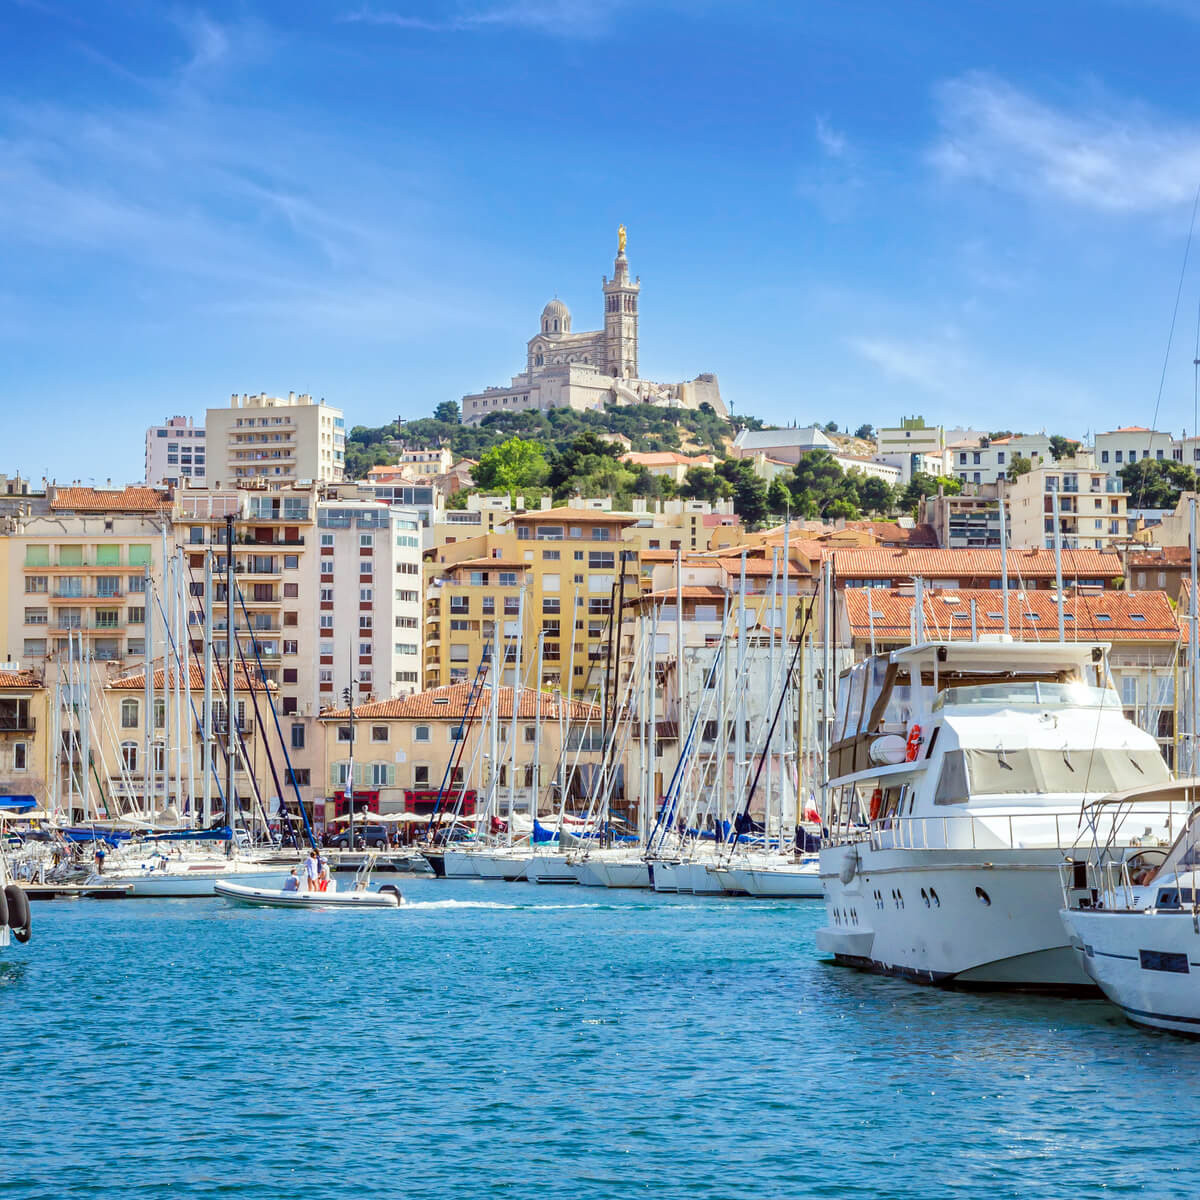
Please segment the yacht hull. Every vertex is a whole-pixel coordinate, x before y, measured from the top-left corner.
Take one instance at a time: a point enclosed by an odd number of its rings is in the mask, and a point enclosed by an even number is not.
[[[530,856],[527,852],[519,854],[500,851],[494,852],[483,851],[474,855],[476,871],[480,878],[492,880],[520,881],[525,879]]]
[[[874,850],[864,842],[823,848],[820,857],[820,878],[826,892],[827,924],[816,932],[817,947],[844,964],[925,983],[1067,992],[1092,991],[1095,986],[1070,948],[1059,914],[1062,904],[1060,869],[1062,854],[1056,850]]]
[[[569,862],[565,854],[535,854],[530,859],[527,866],[526,876],[529,882],[550,885],[578,885],[579,879],[576,867]]]
[[[241,884],[262,888],[281,888],[288,874],[277,870],[261,872],[231,872],[227,868],[179,873],[149,871],[139,876],[113,877],[108,882],[133,884],[127,895],[134,898],[192,898],[211,897],[217,895],[215,886],[218,881],[234,879]]]
[[[1136,1024],[1200,1037],[1200,937],[1191,912],[1142,912],[1065,910],[1060,916],[1071,938],[1071,950],[1083,971],[1098,985],[1107,999],[1119,1008],[1128,1020]]]
[[[576,864],[578,882],[583,886],[615,888],[649,889],[651,885],[648,864],[640,858],[610,859],[593,856]]]
[[[454,849],[446,849],[444,856],[445,876],[449,878],[479,878],[479,873],[477,859],[479,855],[467,851]]]
[[[818,864],[815,858],[812,863],[767,865],[742,867],[734,866],[725,869],[726,890],[759,898],[822,899],[825,895]]]

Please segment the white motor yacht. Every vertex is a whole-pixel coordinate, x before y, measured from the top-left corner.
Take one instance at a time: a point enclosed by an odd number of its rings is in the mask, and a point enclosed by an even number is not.
[[[1145,813],[1165,804],[1192,813],[1170,850],[1132,847],[1121,857],[1099,846],[1089,861],[1078,860],[1064,870],[1066,905],[1061,916],[1081,968],[1130,1021],[1137,1024],[1200,1036],[1200,817],[1195,807],[1200,797],[1200,779],[1186,779],[1161,787],[1106,798],[1094,809],[1133,807],[1145,825]]]
[[[1112,793],[1168,781],[1168,770],[1154,738],[1126,719],[1119,698],[1108,684],[1105,645],[1067,642],[1015,643],[1003,638],[990,642],[924,642],[859,662],[840,679],[826,803],[829,835],[820,855],[820,876],[826,892],[826,924],[816,932],[817,946],[842,963],[924,982],[1060,990],[1093,986],[1062,929],[1060,866],[1095,834],[1081,822],[1088,802]],[[1147,821],[1114,808],[1106,814],[1105,843],[1120,850],[1136,841],[1170,838],[1170,818]]]

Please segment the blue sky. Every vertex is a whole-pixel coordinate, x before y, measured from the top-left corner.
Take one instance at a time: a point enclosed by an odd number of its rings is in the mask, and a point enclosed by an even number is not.
[[[505,380],[519,367],[542,305],[556,292],[572,307],[576,329],[597,328],[619,222],[628,225],[630,268],[642,276],[641,365],[645,377],[669,381],[715,370],[731,406],[769,419],[888,423],[913,412],[946,423],[1071,433],[1152,421],[1200,166],[1200,0],[982,0],[972,3],[624,3],[620,0],[349,0],[307,4],[0,0],[0,471],[125,481],[140,477],[144,427],[174,413],[201,415],[236,391],[308,391],[343,407],[351,425],[427,414],[438,401]],[[1200,289],[1200,238],[1188,266],[1158,426],[1193,428],[1193,367]]]

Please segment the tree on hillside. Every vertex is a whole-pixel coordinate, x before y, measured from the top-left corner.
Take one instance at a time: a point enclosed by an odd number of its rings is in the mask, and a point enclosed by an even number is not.
[[[858,493],[854,480],[847,476],[833,455],[828,450],[815,450],[801,456],[793,471],[789,485],[797,512],[809,520],[842,516],[852,519],[859,515]]]
[[[750,459],[725,459],[716,467],[716,473],[731,486],[734,512],[742,519],[748,529],[754,529],[764,523],[768,515],[767,486],[765,481],[757,476]]]
[[[1029,458],[1016,453],[1012,458],[1008,470],[1008,479],[1015,480],[1024,475],[1029,473],[1032,469],[1032,462]]]
[[[859,439],[866,440],[874,440],[876,436],[873,425],[869,423],[864,423],[855,430],[854,436]]]
[[[1053,435],[1049,438],[1051,453],[1055,461],[1073,456],[1079,444],[1077,440],[1069,439],[1061,435]]]
[[[824,427],[824,431],[828,434],[835,434],[839,432],[839,427],[837,422],[833,421],[828,421]]]
[[[541,443],[513,437],[486,451],[472,473],[475,483],[483,489],[509,492],[542,485],[550,472]]]
[[[694,466],[688,468],[683,481],[679,486],[679,496],[686,498],[713,501],[726,498],[733,492],[729,482],[710,468]]]
[[[604,440],[591,431],[578,435],[566,449],[552,457],[547,481],[557,497],[561,499],[576,491],[583,491],[582,481],[601,472],[611,471],[618,462],[623,452],[620,446]]]
[[[1119,472],[1124,488],[1128,493],[1128,508],[1174,508],[1183,492],[1197,490],[1197,475],[1194,469],[1181,463],[1165,460],[1143,459],[1137,462],[1128,464]]]
[[[458,402],[451,400],[439,403],[435,408],[433,416],[435,420],[453,424],[461,423],[461,415]]]
[[[957,478],[945,476],[936,477],[924,472],[916,472],[911,480],[899,494],[898,505],[915,516],[921,499],[937,495],[939,485],[947,496],[961,494],[962,484]]]
[[[896,490],[885,481],[877,477],[867,477],[858,484],[858,494],[860,506],[864,511],[884,516],[890,513],[895,504]]]
[[[770,513],[783,518],[790,510],[793,503],[791,493],[782,476],[776,476],[771,482],[767,490],[767,505]]]

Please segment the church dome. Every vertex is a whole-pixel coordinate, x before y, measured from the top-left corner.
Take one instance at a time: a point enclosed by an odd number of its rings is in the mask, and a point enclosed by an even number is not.
[[[541,319],[542,332],[547,334],[564,333],[569,333],[571,326],[571,316],[568,308],[561,300],[554,298],[544,307]]]

